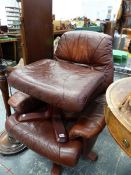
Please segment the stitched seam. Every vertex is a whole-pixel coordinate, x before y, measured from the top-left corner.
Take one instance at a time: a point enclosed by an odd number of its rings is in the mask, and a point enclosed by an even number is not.
[[[71,58],[71,53],[69,48],[70,48],[67,43],[69,43],[67,41],[67,37],[65,35],[65,45],[66,43],[68,53],[70,58]]]
[[[96,51],[102,42],[105,38],[106,37],[102,38],[95,50],[93,55],[92,56],[93,58],[94,56],[96,52]]]
[[[81,33],[80,31],[79,36],[77,42],[77,49],[78,51],[78,46],[80,39]],[[78,60],[75,61],[79,62],[81,60],[76,61]],[[75,41],[74,40],[74,42],[75,42]],[[77,55],[77,52],[76,53]],[[75,57],[76,57],[76,56],[75,55]]]

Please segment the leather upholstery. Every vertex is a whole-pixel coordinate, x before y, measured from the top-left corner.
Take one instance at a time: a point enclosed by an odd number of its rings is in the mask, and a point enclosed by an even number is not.
[[[55,56],[55,60],[45,59],[36,62],[26,66],[21,70],[16,70],[11,73],[8,78],[9,84],[30,96],[26,97],[23,93],[23,101],[18,95],[14,95],[14,101],[17,101],[15,108],[19,109],[22,103],[21,113],[19,115],[16,113],[7,118],[6,123],[6,130],[14,137],[41,155],[45,156],[54,162],[60,165],[74,166],[77,162],[81,154],[87,157],[95,142],[99,133],[101,132],[105,125],[103,110],[105,104],[104,95],[106,89],[113,80],[113,70],[112,47],[112,41],[110,36],[104,34],[84,31],[66,32],[61,38],[58,45]],[[54,127],[53,121],[58,112],[62,119],[68,138],[68,140],[64,143],[59,143],[56,138],[56,131]],[[25,102],[29,97],[33,103],[43,101],[43,109],[35,108],[27,113],[22,113],[26,108]],[[47,105],[53,110],[49,110],[50,114],[48,118],[44,110]],[[13,106],[13,100],[10,100],[10,105]],[[59,173],[54,174],[58,175]]]
[[[14,93],[13,96],[10,97],[8,101],[8,104],[13,107],[16,112],[20,114],[22,114],[26,113],[31,112],[31,111],[41,107],[41,106],[45,103],[31,96],[20,91],[18,91]]]
[[[96,71],[89,68],[84,67],[77,65],[72,64],[65,62],[60,62],[53,60],[46,59],[44,60],[38,61],[28,66],[26,66],[22,69],[18,69],[12,72],[8,78],[8,82],[17,89],[18,89],[24,92],[53,105],[68,111],[81,111],[89,98],[90,98],[92,94],[101,83],[104,77],[102,72]]]
[[[13,115],[8,118],[10,119],[7,119],[6,124],[7,131],[16,138],[17,138],[28,147],[41,155],[45,156],[55,162],[69,166],[74,166],[77,162],[78,159],[80,155],[81,149],[81,142],[78,140],[69,141],[69,142],[62,144],[58,144],[55,138],[55,133],[54,133],[52,124],[50,120],[45,120],[41,114],[41,119],[40,119],[36,121],[23,122],[19,122],[19,118],[20,116],[16,114],[13,114]]]
[[[6,121],[6,128],[9,133],[17,139],[21,141],[23,143],[28,147],[41,155],[48,157],[48,158],[57,163],[69,166],[74,166],[77,162],[80,156],[81,151],[83,150],[82,146],[83,140],[82,142],[80,138],[87,139],[87,140],[92,138],[92,137],[96,136],[101,132],[105,125],[104,115],[103,114],[103,110],[105,102],[104,97],[102,94],[101,96],[94,101],[81,112],[76,115],[80,115],[79,116],[76,120],[67,120],[67,118],[63,118],[65,123],[66,129],[69,135],[69,139],[68,143],[58,144],[55,138],[55,133],[54,133],[52,124],[50,119],[46,120],[45,120],[44,116],[41,111],[39,109],[36,113],[34,110],[32,113],[28,113],[30,119],[35,114],[36,118],[38,118],[37,120],[33,120],[25,121],[23,116],[16,113],[9,117]],[[38,116],[37,112],[41,113],[42,114]],[[19,100],[16,95],[15,97],[18,101]],[[19,108],[18,105],[17,108]],[[75,115],[77,114],[73,113]]]
[[[112,40],[111,36],[102,33],[87,31],[71,31],[73,32],[68,32],[64,33],[59,41],[59,43],[57,49],[54,56],[60,60],[64,60],[69,61],[75,63],[84,64],[84,66],[88,65],[91,69],[99,71],[104,73],[103,83],[102,83],[101,87],[101,91],[109,86],[109,85],[113,80],[113,71],[112,46]]]
[[[69,137],[72,138],[81,137],[87,139],[89,139],[96,135],[98,135],[103,129],[105,125],[105,121],[103,113],[105,104],[105,97],[102,93],[102,95],[98,96],[94,101],[87,106],[86,107],[79,115],[80,116],[76,123],[75,124],[72,128],[69,133]]]
[[[67,143],[62,144],[58,144],[55,138],[55,134],[53,131],[52,125],[50,120],[44,120],[42,116],[41,115],[41,120],[29,122],[19,122],[19,118],[20,116],[16,114],[14,114],[8,118],[6,122],[6,127],[9,133],[14,136],[14,137],[19,139],[22,143],[26,144],[27,146],[41,155],[45,156],[54,161],[54,162],[61,163],[65,165],[71,166],[75,165],[80,155],[81,147],[81,142],[77,140],[67,142]]]

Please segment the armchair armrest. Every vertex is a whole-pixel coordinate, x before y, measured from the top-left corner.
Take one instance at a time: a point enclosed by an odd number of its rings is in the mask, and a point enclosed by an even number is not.
[[[13,96],[10,97],[8,101],[8,104],[12,107],[13,107],[16,112],[20,114],[28,113],[29,112],[33,111],[38,108],[43,106],[44,104],[45,103],[41,101],[35,98],[34,98],[31,96],[19,91],[18,91],[14,93]]]
[[[69,133],[70,140],[71,139],[73,139],[77,137],[80,137],[88,139],[91,138],[96,135],[100,133],[104,127],[105,125],[104,116],[102,117],[100,117],[94,114],[94,116],[87,118],[83,118],[80,120],[79,121],[75,126],[73,126]]]
[[[104,106],[105,102],[103,98],[103,96],[101,96],[93,101],[93,102],[89,107],[88,105],[86,109],[83,113],[80,118],[77,122],[71,129],[69,132],[69,138],[72,139],[76,138],[77,137],[81,137],[87,139],[91,138],[96,135],[97,135],[101,132],[105,125],[104,112]]]

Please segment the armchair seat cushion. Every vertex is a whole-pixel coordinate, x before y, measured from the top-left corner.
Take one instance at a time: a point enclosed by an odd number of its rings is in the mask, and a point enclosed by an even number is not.
[[[25,122],[19,121],[20,116],[16,113],[12,115],[6,120],[6,129],[10,134],[28,147],[33,150],[39,154],[48,158],[59,164],[61,164],[69,166],[74,166],[77,162],[80,156],[81,150],[81,143],[79,140],[75,140],[69,141],[66,143],[59,143],[57,142],[51,120],[46,120],[41,116],[41,120],[39,116],[38,115],[39,120]],[[32,113],[29,114],[32,115]]]
[[[81,111],[92,95],[101,83],[103,80],[104,73],[95,70],[90,68],[91,67],[85,67],[67,62],[63,61],[57,61],[48,59],[44,59],[36,62],[32,64],[26,66],[22,69],[18,69],[12,72],[8,78],[8,80],[9,84],[23,92],[50,104],[65,110],[73,112]]]

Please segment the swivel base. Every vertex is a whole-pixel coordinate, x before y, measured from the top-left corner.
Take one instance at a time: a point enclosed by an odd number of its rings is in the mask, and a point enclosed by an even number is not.
[[[27,148],[27,147],[18,141],[11,137],[9,137],[8,133],[5,131],[4,131],[0,133],[0,154],[7,155],[11,155],[16,154],[20,152],[21,152]]]

